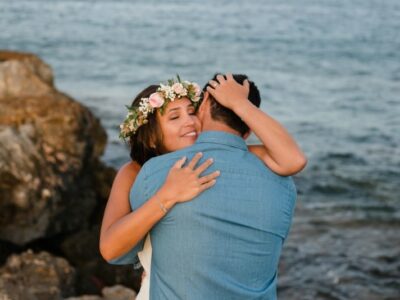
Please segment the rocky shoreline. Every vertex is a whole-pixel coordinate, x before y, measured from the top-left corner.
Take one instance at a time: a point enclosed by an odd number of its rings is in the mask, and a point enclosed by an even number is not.
[[[90,110],[67,95],[55,89],[52,68],[34,54],[6,51],[0,51],[0,265],[0,299],[62,299],[85,294],[102,295],[81,299],[132,299],[135,291],[116,285],[123,284],[134,289],[138,289],[139,275],[132,272],[132,267],[113,267],[102,260],[98,250],[99,225],[115,173],[114,169],[104,165],[100,160],[107,142],[106,131]]]
[[[89,300],[112,299],[134,299],[140,280],[140,274],[134,272],[131,266],[111,266],[102,259],[98,249],[99,227],[106,202],[116,171],[99,161],[107,142],[107,136],[99,120],[83,105],[56,89],[51,68],[34,54],[0,51],[0,299],[84,299]],[[289,238],[285,243],[279,268],[278,295],[281,299],[336,299],[395,300],[400,294],[400,237],[398,233],[400,226],[399,206],[396,196],[399,189],[395,182],[399,173],[392,171],[391,177],[375,180],[351,172],[361,165],[360,160],[352,155],[335,154],[314,158],[300,177],[295,177],[299,193],[295,217]]]

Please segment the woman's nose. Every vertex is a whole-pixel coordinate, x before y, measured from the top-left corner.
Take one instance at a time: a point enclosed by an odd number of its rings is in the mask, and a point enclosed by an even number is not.
[[[194,116],[189,114],[188,113],[185,119],[185,125],[187,126],[196,124],[195,123]]]

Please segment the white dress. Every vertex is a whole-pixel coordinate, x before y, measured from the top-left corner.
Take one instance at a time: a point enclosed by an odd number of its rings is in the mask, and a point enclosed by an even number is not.
[[[150,284],[151,261],[152,255],[152,247],[150,238],[150,234],[148,234],[145,241],[144,246],[142,251],[138,252],[138,256],[141,264],[146,274],[143,279],[142,281],[140,290],[136,298],[136,300],[149,300]]]

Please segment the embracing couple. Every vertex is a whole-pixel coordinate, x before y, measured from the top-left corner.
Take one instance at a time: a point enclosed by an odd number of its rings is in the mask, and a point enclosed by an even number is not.
[[[278,122],[259,109],[261,99],[257,86],[244,75],[219,74],[209,81],[202,90],[196,83],[174,79],[159,85],[151,85],[139,93],[128,110],[128,115],[121,127],[121,137],[129,140],[132,161],[122,167],[115,178],[103,219],[100,238],[100,250],[103,257],[112,264],[134,264],[138,257],[144,270],[141,288],[136,300],[155,299],[202,299],[276,299],[277,271],[280,254],[291,225],[296,199],[296,188],[290,176],[302,170],[306,164],[306,158],[293,139]],[[247,146],[245,140],[252,130],[263,144]]]

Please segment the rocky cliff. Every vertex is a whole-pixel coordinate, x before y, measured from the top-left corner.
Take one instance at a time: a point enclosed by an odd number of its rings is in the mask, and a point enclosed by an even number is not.
[[[16,253],[31,249],[35,252],[44,250],[56,255],[64,257],[76,270],[68,285],[72,285],[68,296],[81,293],[99,293],[104,286],[121,282],[132,285],[137,284],[137,278],[133,276],[131,268],[121,268],[110,266],[102,260],[98,252],[98,239],[99,225],[115,172],[99,160],[105,148],[108,137],[99,120],[90,110],[67,95],[55,89],[52,68],[34,54],[0,51],[0,264],[4,263],[11,253]]]

